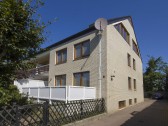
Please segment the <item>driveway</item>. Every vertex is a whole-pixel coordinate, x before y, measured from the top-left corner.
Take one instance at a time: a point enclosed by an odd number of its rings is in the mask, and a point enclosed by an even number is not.
[[[145,102],[137,104],[137,105],[130,107],[127,108],[114,113],[99,120],[93,122],[89,122],[86,124],[84,125],[89,126],[168,126],[168,101],[162,100],[158,101],[149,99],[145,99]]]

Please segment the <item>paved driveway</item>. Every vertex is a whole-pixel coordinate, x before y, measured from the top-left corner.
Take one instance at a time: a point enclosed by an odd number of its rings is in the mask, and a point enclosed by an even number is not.
[[[108,116],[96,121],[92,122],[87,122],[89,123],[84,125],[91,126],[168,126],[168,101],[163,100],[157,101],[155,100],[145,99],[145,102],[141,103],[131,107],[126,108]]]

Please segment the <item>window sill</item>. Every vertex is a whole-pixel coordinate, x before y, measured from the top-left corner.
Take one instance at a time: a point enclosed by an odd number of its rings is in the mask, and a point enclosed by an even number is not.
[[[74,59],[73,61],[84,59],[89,57],[91,55],[86,55],[88,56],[84,56],[79,58]]]
[[[67,62],[57,63],[54,65],[58,65],[63,64],[68,62],[66,61]]]

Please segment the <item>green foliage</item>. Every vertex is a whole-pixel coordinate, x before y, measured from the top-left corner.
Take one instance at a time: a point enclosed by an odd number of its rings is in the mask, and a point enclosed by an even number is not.
[[[30,102],[28,100],[27,102],[27,97],[22,97],[22,95],[17,92],[19,92],[16,86],[11,84],[8,88],[5,89],[5,88],[0,87],[0,107],[4,105],[13,105],[11,104],[16,103],[20,105],[27,104]]]
[[[154,93],[153,91],[147,91],[145,92],[146,96],[144,97],[148,98],[151,98]]]
[[[34,3],[36,4],[32,6],[33,2],[27,2],[25,3],[21,1],[15,0],[2,0],[0,3],[0,84],[4,86],[8,85],[9,83],[11,84],[16,76],[15,72],[19,70],[24,70],[29,68],[29,66],[27,62],[26,61],[30,58],[31,58],[40,51],[40,45],[44,42],[45,38],[43,34],[44,29],[45,25],[35,18],[34,14],[36,13],[36,10],[40,3],[40,2]]]
[[[144,90],[147,91],[161,91],[165,90],[165,83],[166,85],[165,76],[166,78],[165,70],[167,66],[167,64],[163,61],[161,57],[158,58],[150,57],[149,62],[148,60],[148,65],[144,74]]]
[[[165,80],[165,91],[167,91],[168,93],[168,65],[165,69],[165,75],[166,73],[165,77],[166,75]]]
[[[19,93],[16,87],[15,88],[12,84],[15,79],[18,78],[18,72],[21,71],[25,71],[33,66],[33,63],[27,62],[31,58],[35,56],[39,51],[41,51],[40,45],[44,42],[45,38],[43,32],[44,34],[44,28],[47,26],[43,23],[41,23],[36,13],[38,7],[42,5],[43,4],[41,1],[37,0],[24,2],[21,0],[1,0],[0,3],[0,105],[5,104],[9,104],[13,102],[18,102],[16,103],[25,102],[24,100]]]

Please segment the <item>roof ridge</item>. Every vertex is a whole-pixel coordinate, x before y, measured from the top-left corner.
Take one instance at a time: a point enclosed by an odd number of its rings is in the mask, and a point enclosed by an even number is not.
[[[131,18],[131,20],[132,20],[131,16],[124,16],[120,17],[107,19],[108,24],[109,24],[113,21],[123,20],[124,19]],[[93,27],[94,25],[94,23],[93,23],[89,25],[89,27]]]

